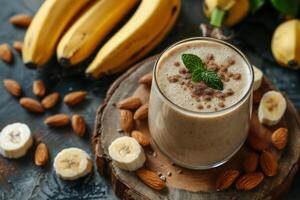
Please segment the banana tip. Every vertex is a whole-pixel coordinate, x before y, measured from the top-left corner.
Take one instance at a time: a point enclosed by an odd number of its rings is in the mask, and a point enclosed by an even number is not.
[[[36,69],[37,67],[37,65],[35,63],[31,62],[26,62],[25,65],[27,68],[32,69]]]
[[[59,58],[59,61],[60,65],[67,67],[71,65],[71,61],[67,58],[61,57],[63,58]]]

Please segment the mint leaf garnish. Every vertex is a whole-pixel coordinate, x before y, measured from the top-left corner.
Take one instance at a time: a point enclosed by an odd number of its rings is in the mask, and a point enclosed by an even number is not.
[[[182,54],[182,60],[187,69],[192,73],[192,81],[197,82],[203,81],[208,87],[219,90],[223,90],[223,83],[218,75],[215,71],[209,70],[207,69],[205,65],[202,61],[201,58],[196,55],[192,54]]]
[[[204,69],[204,64],[201,59],[201,58],[193,54],[182,54],[182,60],[187,69],[191,72],[192,72],[198,69]]]

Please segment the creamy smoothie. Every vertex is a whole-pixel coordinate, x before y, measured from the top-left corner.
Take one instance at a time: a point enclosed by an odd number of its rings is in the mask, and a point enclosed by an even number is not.
[[[172,46],[164,52],[156,63],[149,105],[149,122],[151,134],[155,143],[160,149],[164,153],[172,160],[176,163],[185,167],[196,169],[205,169],[217,166],[223,163],[236,153],[245,141],[248,133],[252,102],[251,90],[253,79],[253,73],[250,64],[242,54],[234,47],[226,43],[216,40],[210,39],[198,38],[180,42]],[[196,82],[192,81],[192,73],[187,69],[182,60],[182,54],[192,54],[200,57],[206,69],[217,73],[223,84],[223,89],[219,90],[211,88],[203,81]]]

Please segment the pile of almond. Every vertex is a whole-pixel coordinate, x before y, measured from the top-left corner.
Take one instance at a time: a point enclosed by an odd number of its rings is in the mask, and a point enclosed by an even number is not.
[[[5,79],[3,82],[6,89],[10,94],[16,97],[20,98],[19,101],[20,105],[25,109],[30,112],[37,113],[44,113],[45,110],[53,108],[59,100],[60,96],[58,92],[54,92],[47,95],[46,86],[42,80],[38,80],[34,81],[32,88],[33,94],[38,98],[22,97],[22,89],[20,85],[17,81],[10,79]],[[57,114],[47,117],[43,122],[50,127],[64,127],[70,124],[70,120],[74,132],[79,136],[84,136],[86,129],[86,124],[84,118],[78,114],[74,114],[71,118],[66,114],[61,113]],[[65,95],[63,100],[66,105],[70,106],[74,106],[80,103],[84,100],[87,95],[87,91],[75,91],[69,93]]]

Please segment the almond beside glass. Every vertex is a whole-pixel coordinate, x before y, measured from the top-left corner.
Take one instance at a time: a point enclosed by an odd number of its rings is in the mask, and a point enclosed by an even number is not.
[[[49,154],[48,149],[45,143],[42,143],[38,144],[38,145],[36,149],[35,156],[35,164],[38,166],[42,166],[46,164],[49,158]]]
[[[135,130],[133,132],[132,130],[131,137],[132,137],[137,140],[138,143],[142,146],[148,146],[150,143],[150,141],[148,137],[143,133],[139,131]]]
[[[44,108],[49,109],[55,106],[58,100],[60,95],[58,94],[60,93],[55,92],[53,93],[52,93],[43,98],[43,101],[42,99],[41,103]]]
[[[263,173],[259,172],[251,172],[253,173],[248,173],[242,176],[237,180],[236,184],[236,188],[239,190],[243,190],[247,191],[252,189],[256,187],[263,181],[264,177]]]
[[[29,26],[32,20],[32,16],[25,14],[19,14],[12,16],[9,20],[11,24],[12,24],[19,27],[23,27],[25,28]]]
[[[258,164],[259,157],[257,153],[253,151],[249,151],[245,156],[243,162],[243,168],[246,173],[247,171],[247,173],[256,171]]]
[[[51,127],[62,127],[68,125],[70,121],[69,116],[66,114],[55,114],[57,115],[53,115],[46,118],[44,122],[45,124]]]
[[[11,79],[4,79],[3,82],[6,89],[11,95],[18,97],[20,96],[22,92],[20,84],[16,81]]]
[[[11,63],[12,61],[12,53],[10,48],[8,44],[4,43],[5,44],[1,44],[0,47],[0,57],[3,61],[7,63]]]
[[[240,174],[238,170],[227,170],[220,174],[221,175],[217,178],[216,185],[216,189],[219,190],[225,190],[227,189],[232,185],[239,175]]]
[[[35,80],[33,84],[33,93],[37,96],[42,97],[44,96],[46,92],[46,88],[44,82],[41,80]]]
[[[147,73],[149,74],[146,74],[139,79],[139,83],[142,84],[149,86],[151,86],[152,82],[152,73]]]
[[[124,99],[119,102],[118,102],[117,106],[119,109],[123,109],[134,110],[140,107],[142,104],[140,99],[136,97],[129,97],[125,99]]]
[[[31,112],[40,113],[44,112],[44,109],[40,102],[39,102],[34,99],[26,97],[22,97],[24,98],[21,98],[19,102],[22,107]]]
[[[165,188],[165,182],[162,181],[155,172],[145,169],[140,169],[136,171],[137,176],[147,185],[152,188],[156,190],[161,190]]]
[[[147,118],[148,116],[148,114],[149,104],[147,103],[138,108],[134,114],[134,120],[142,120]]]
[[[73,130],[77,135],[81,137],[84,136],[86,129],[86,125],[85,121],[83,117],[77,114],[74,114],[72,117],[71,121]]]
[[[64,99],[64,103],[70,106],[73,106],[78,104],[84,100],[87,94],[87,92],[85,91],[74,91],[76,92],[67,93],[69,94],[65,95]]]
[[[274,154],[268,151],[264,150],[261,155],[260,158],[260,166],[262,170],[266,176],[275,176],[277,173],[277,160],[274,155]]]
[[[272,145],[275,147],[279,150],[280,150],[284,149],[287,143],[288,133],[288,129],[284,128],[280,128],[276,130],[275,130],[272,135],[271,138]]]
[[[122,130],[128,133],[132,130],[133,126],[133,113],[129,110],[122,110],[124,109],[120,110],[120,126]]]

